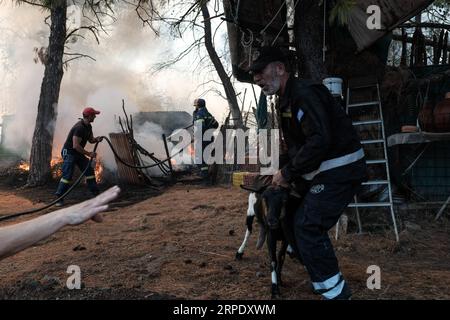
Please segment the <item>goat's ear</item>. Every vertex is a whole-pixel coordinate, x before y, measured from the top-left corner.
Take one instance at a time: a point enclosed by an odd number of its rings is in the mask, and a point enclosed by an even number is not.
[[[260,191],[256,189],[248,186],[242,185],[240,185],[240,189],[241,188],[244,190],[257,193],[258,192]]]
[[[240,185],[240,187],[244,190],[252,192],[259,194],[261,194],[266,190],[268,186],[262,185],[264,186],[248,186]]]

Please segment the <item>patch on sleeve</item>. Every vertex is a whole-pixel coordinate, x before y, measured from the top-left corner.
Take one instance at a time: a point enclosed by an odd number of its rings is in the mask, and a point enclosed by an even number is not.
[[[304,116],[304,111],[303,113],[302,109],[299,109],[298,113],[297,114],[297,118],[299,122],[300,122],[303,116]]]
[[[314,194],[317,194],[322,192],[325,188],[323,184],[317,184],[319,185],[315,185],[310,188],[310,192]]]

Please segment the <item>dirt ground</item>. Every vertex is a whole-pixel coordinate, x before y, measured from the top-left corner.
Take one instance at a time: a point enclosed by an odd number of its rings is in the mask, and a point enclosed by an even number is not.
[[[76,227],[66,228],[29,249],[0,261],[0,299],[258,299],[270,299],[270,282],[269,265],[266,250],[256,251],[256,229],[242,260],[235,261],[235,252],[240,245],[245,231],[244,223],[247,205],[247,193],[235,187],[221,186],[208,187],[186,181],[177,183],[158,192],[151,189],[127,188],[112,205],[101,224],[90,222]],[[341,268],[354,293],[353,299],[450,299],[450,231],[448,215],[438,222],[433,221],[434,214],[424,212],[406,218],[420,227],[401,231],[401,243],[396,243],[392,231],[359,234],[351,233],[334,242]],[[39,206],[52,200],[55,185],[31,189],[16,188],[3,178],[0,184],[0,215]],[[287,257],[283,273],[282,299],[297,299],[316,300],[320,298],[312,294],[307,274],[299,263]],[[69,275],[66,271],[71,264],[81,268],[82,290],[68,290],[65,286]],[[369,265],[378,265],[381,269],[381,290],[369,290],[366,285]],[[86,188],[80,186],[67,202],[73,204],[86,196]]]

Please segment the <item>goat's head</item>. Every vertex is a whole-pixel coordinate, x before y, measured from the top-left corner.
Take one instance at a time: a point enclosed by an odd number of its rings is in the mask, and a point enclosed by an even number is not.
[[[285,213],[285,205],[288,199],[288,190],[281,187],[268,186],[262,194],[263,206],[265,221],[266,225],[271,229],[278,229],[280,226],[280,219],[284,217]]]
[[[288,198],[288,193],[287,189],[277,187],[270,185],[272,176],[259,176],[254,182],[252,186],[241,186],[244,190],[251,191],[254,196],[249,197],[249,210],[253,210],[259,224],[259,235],[257,243],[257,249],[261,249],[266,239],[268,229],[276,230],[279,226],[279,219],[284,216],[284,206]],[[249,228],[251,231],[251,226]]]

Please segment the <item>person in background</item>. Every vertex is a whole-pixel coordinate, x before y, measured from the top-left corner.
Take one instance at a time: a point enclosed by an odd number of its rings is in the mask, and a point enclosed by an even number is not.
[[[206,107],[206,103],[204,99],[194,99],[194,104],[195,109],[193,113],[193,121],[194,125],[201,125],[202,131],[202,138],[205,132],[210,129],[217,129],[219,125],[215,118],[210,114]],[[202,162],[199,166],[200,168],[200,174],[205,182],[209,181],[209,167],[204,158],[203,153],[207,145],[213,142],[211,141],[202,141]]]
[[[74,125],[69,132],[61,153],[63,159],[62,172],[62,176],[55,194],[58,198],[62,195],[69,189],[74,171],[76,165],[82,173],[89,163],[89,159],[87,157],[95,158],[96,153],[85,150],[85,147],[88,141],[92,144],[102,141],[103,138],[99,137],[94,137],[91,124],[100,112],[90,107],[88,107],[83,110],[82,114],[83,118]],[[88,187],[92,194],[95,196],[99,194],[99,190],[96,181],[94,169],[91,167],[87,169],[85,174]],[[63,198],[56,203],[56,206],[64,206]]]

